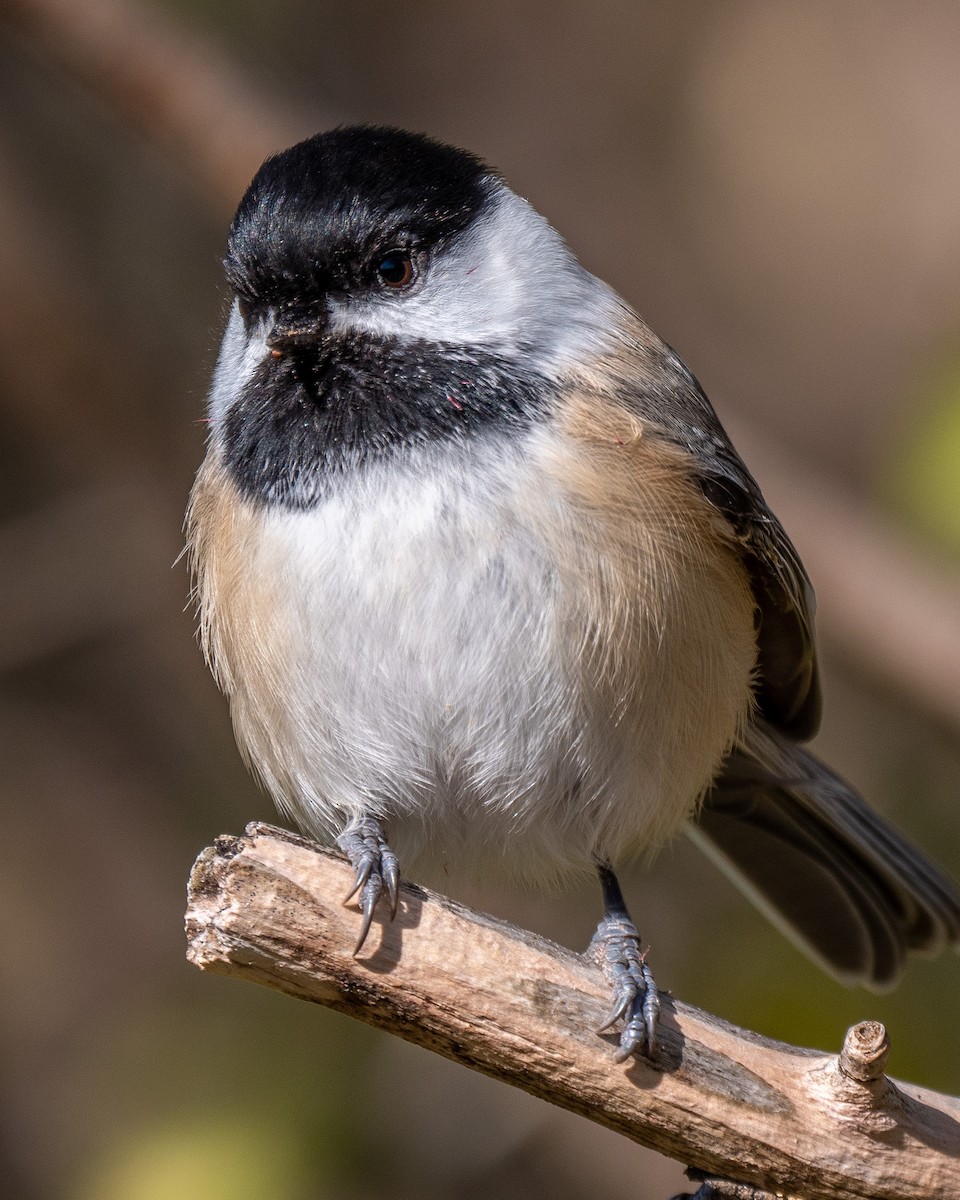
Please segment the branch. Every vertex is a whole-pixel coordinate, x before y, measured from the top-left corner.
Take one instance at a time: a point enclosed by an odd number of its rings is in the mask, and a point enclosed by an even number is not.
[[[615,1065],[611,1040],[595,1035],[610,1001],[598,970],[584,957],[414,885],[403,884],[397,919],[373,930],[370,951],[353,959],[358,913],[340,902],[352,883],[352,872],[343,858],[287,831],[254,822],[241,837],[223,837],[199,856],[191,875],[187,916],[188,956],[199,968],[247,979],[352,1015],[580,1114],[707,1173],[815,1200],[960,1200],[960,1101],[892,1080],[881,1074],[887,1050],[884,1028],[871,1021],[852,1029],[840,1057],[795,1048],[745,1032],[693,1007],[665,998],[657,1060]]]

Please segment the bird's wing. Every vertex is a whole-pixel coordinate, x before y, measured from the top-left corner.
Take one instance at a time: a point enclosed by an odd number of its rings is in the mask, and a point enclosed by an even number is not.
[[[689,833],[776,924],[841,981],[883,988],[897,982],[908,949],[932,953],[947,943],[960,943],[960,892],[900,833],[873,811],[844,781],[795,743],[815,734],[820,714],[812,587],[797,553],[726,434],[698,383],[670,349],[638,324],[636,358],[623,373],[623,395],[646,429],[689,452],[702,493],[728,520],[751,581],[759,615],[756,711],[740,742],[723,765]]]
[[[758,672],[755,695],[760,713],[776,730],[798,741],[808,740],[819,727],[821,707],[814,622],[815,602],[813,590],[801,561],[785,530],[767,505],[756,482],[740,458],[697,381],[673,351],[642,326],[637,348],[639,367],[624,373],[624,400],[643,421],[645,428],[686,450],[695,462],[695,477],[705,496],[729,521],[749,576],[758,611]]]
[[[875,812],[843,780],[806,751],[759,722],[748,729],[743,745],[729,757],[689,834],[780,928],[840,981],[882,990],[897,983],[908,949],[930,954],[960,940],[960,895],[953,885],[910,841]]]

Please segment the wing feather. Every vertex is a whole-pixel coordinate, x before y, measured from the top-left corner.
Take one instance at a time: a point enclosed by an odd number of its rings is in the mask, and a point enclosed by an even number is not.
[[[763,497],[762,492],[738,454],[695,377],[674,352],[639,322],[631,370],[622,372],[622,400],[639,416],[647,430],[681,447],[691,455],[696,479],[704,494],[729,522],[751,581],[758,614],[758,670],[755,696],[760,714],[779,732],[802,742],[815,735],[820,723],[821,705],[814,620],[815,600],[813,589],[796,549]]]

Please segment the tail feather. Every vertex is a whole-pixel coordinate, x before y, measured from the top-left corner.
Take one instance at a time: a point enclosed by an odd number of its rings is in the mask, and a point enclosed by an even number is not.
[[[883,990],[900,978],[908,950],[934,955],[947,944],[960,944],[960,892],[910,841],[865,804],[853,789],[806,751],[782,737],[765,724],[757,723],[728,761],[707,797],[691,836],[807,954],[843,982]]]

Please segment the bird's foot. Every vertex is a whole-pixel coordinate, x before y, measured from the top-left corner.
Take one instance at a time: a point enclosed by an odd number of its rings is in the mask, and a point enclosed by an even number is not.
[[[655,1057],[657,1023],[660,1011],[659,993],[641,946],[639,933],[633,923],[624,915],[608,913],[601,920],[587,952],[598,962],[613,992],[613,1007],[607,1020],[596,1032],[603,1033],[622,1020],[623,1024],[615,1060],[622,1063],[637,1050],[644,1050],[649,1058]]]
[[[701,1185],[696,1193],[687,1192],[674,1196],[671,1200],[777,1200],[777,1195],[753,1185],[739,1183],[729,1179],[711,1176],[694,1168],[687,1168],[686,1176],[692,1181]]]
[[[398,903],[399,875],[398,859],[388,845],[381,824],[376,818],[364,817],[336,839],[339,847],[347,857],[356,873],[354,884],[344,900],[347,904],[359,891],[359,903],[362,913],[362,924],[353,955],[358,955],[368,935],[375,909],[384,889],[389,903],[391,920],[395,917]]]

